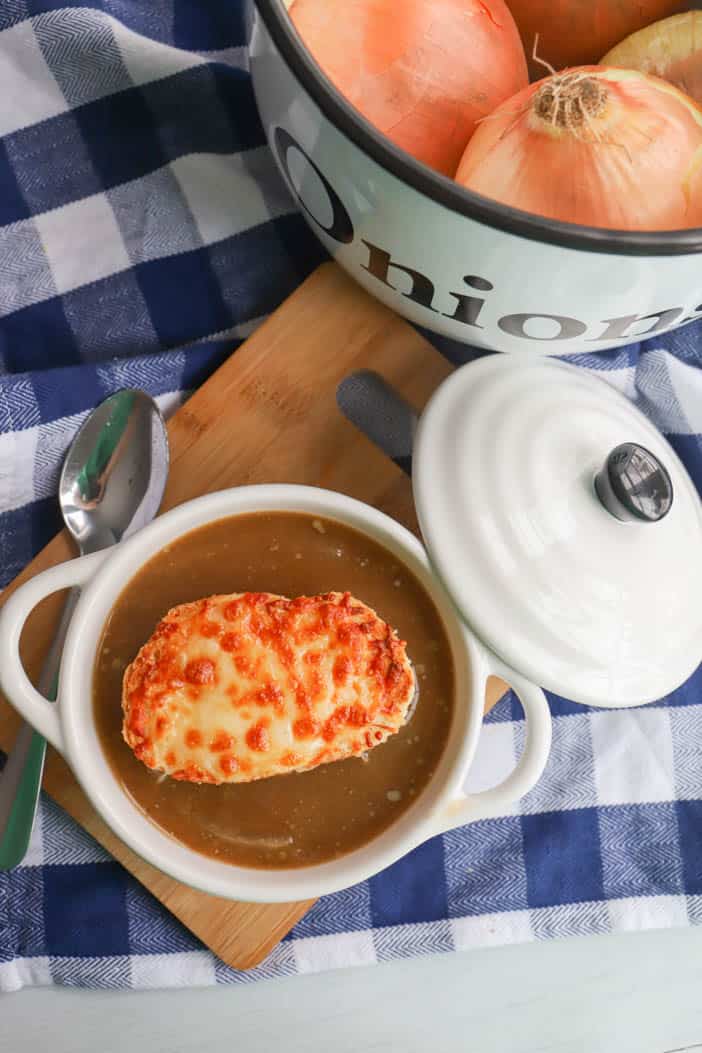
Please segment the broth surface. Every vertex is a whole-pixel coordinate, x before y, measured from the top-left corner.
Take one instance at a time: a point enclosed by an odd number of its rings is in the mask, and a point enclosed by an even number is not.
[[[160,551],[131,579],[116,602],[104,630],[94,671],[94,710],[101,746],[118,780],[135,803],[157,826],[198,852],[234,864],[263,868],[297,867],[325,862],[365,845],[398,818],[413,803],[430,780],[446,745],[453,711],[454,683],[452,656],[442,621],[431,599],[411,573],[380,545],[341,523],[295,512],[252,513],[217,521],[193,531]],[[417,671],[420,693],[415,712],[406,726],[366,756],[322,765],[312,771],[272,777],[250,783],[215,786],[179,782],[145,768],[122,739],[122,674],[169,607],[217,593],[267,591],[287,596],[312,595],[333,591],[350,591],[397,630]]]

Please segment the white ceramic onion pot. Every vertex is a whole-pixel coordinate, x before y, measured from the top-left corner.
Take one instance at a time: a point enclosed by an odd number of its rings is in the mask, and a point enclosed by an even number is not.
[[[15,708],[64,755],[95,809],[119,837],[144,859],[186,884],[226,898],[266,902],[304,899],[330,893],[368,878],[432,836],[472,820],[504,813],[515,799],[525,794],[537,782],[547,761],[551,737],[551,719],[543,692],[507,667],[478,641],[461,619],[415,537],[389,517],[364,504],[334,492],[296,485],[262,485],[232,489],[200,497],[163,515],[131,539],[114,548],[56,566],[20,587],[8,600],[0,614],[0,686]],[[232,866],[204,856],[169,837],[147,819],[122,790],[103,753],[93,718],[92,682],[96,653],[105,621],[124,586],[155,553],[189,531],[227,516],[266,510],[292,511],[330,517],[358,530],[381,544],[419,579],[439,610],[450,642],[456,674],[455,711],[448,744],[441,761],[427,788],[395,824],[362,848],[332,862],[303,868],[277,871]],[[462,789],[477,747],[482,721],[486,679],[492,673],[503,677],[514,687],[524,707],[527,729],[526,744],[514,771],[498,787],[467,797]],[[63,655],[57,704],[50,703],[33,688],[24,671],[19,654],[20,635],[28,614],[46,595],[75,584],[83,590],[69,630]]]
[[[250,66],[259,110],[276,162],[314,232],[334,258],[368,291],[414,323],[461,343],[507,352],[563,355],[607,349],[674,328],[702,316],[702,229],[655,233],[616,232],[557,222],[509,208],[465,189],[414,160],[375,131],[333,87],[302,45],[281,0],[251,0]]]

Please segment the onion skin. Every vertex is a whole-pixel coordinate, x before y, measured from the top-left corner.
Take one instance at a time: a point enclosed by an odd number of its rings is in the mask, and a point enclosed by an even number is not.
[[[631,231],[675,230],[702,226],[702,111],[691,99],[666,82],[639,72],[594,66],[571,70],[529,86],[482,122],[468,146],[456,174],[457,182],[478,193],[521,210],[560,221],[595,227]],[[557,108],[549,104],[557,91]]]
[[[452,176],[477,121],[528,83],[526,60],[517,28],[504,0],[295,0],[289,14],[310,52],[337,89],[383,134],[406,152],[444,174]]]
[[[634,69],[661,77],[692,97],[698,104],[702,104],[702,11],[691,11],[664,19],[629,36],[604,56],[601,61],[602,65]]]
[[[656,21],[685,9],[690,4],[681,0],[507,0],[520,32],[526,53],[530,58],[529,65],[532,78],[543,78],[545,67],[532,59],[535,38],[538,33],[538,56],[557,70],[572,66],[597,63],[601,55],[635,31]]]

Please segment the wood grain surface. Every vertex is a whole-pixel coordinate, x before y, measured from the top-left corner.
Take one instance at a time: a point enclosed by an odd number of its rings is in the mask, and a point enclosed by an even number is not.
[[[356,286],[334,264],[325,264],[244,343],[170,420],[171,470],[162,511],[205,493],[242,484],[288,482],[318,485],[346,493],[372,504],[417,532],[409,480],[404,473],[341,415],[336,405],[336,390],[342,378],[358,370],[371,369],[380,374],[419,410],[452,368],[418,333]],[[132,853],[98,817],[61,757],[50,748],[44,778],[44,789],[224,962],[242,970],[258,964],[311,905],[311,901],[274,905],[231,902],[198,892],[171,879]],[[34,611],[23,634],[23,658],[29,675],[36,678],[62,602],[57,594]],[[75,555],[67,535],[61,532],[1,595],[1,604],[18,584],[48,567]],[[0,749],[9,749],[19,722],[11,707],[0,697]],[[498,700],[506,685],[494,679],[488,686],[487,709]]]

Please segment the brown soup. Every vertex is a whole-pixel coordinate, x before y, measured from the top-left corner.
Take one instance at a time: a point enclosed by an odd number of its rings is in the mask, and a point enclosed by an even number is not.
[[[374,541],[337,522],[296,513],[278,512],[249,514],[221,520],[191,532],[155,555],[126,586],[111,612],[98,649],[94,678],[94,710],[100,742],[116,777],[139,808],[164,831],[195,850],[219,860],[250,867],[281,868],[319,864],[363,846],[390,825],[414,802],[432,777],[447,742],[454,704],[454,673],[449,643],[440,617],[430,597],[408,569]],[[421,694],[411,720],[395,735],[365,756],[322,765],[311,771],[278,776],[249,783],[212,786],[175,781],[142,765],[121,738],[121,690],[124,671],[167,610],[175,605],[217,593],[267,591],[291,597],[336,591],[350,591],[400,632],[417,673]]]

